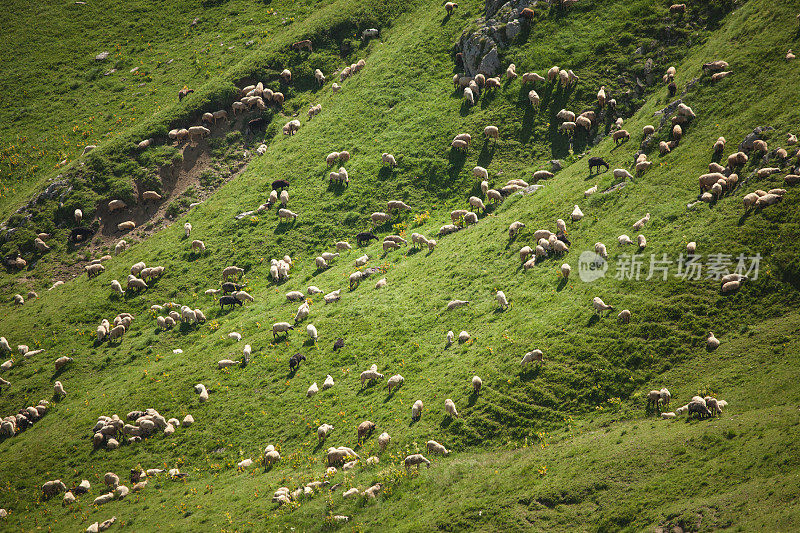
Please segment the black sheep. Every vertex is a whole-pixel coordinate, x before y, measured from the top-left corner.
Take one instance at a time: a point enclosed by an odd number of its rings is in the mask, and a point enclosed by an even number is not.
[[[306,357],[299,353],[297,353],[290,357],[289,363],[290,371],[295,371],[299,366],[301,361],[305,361]]]
[[[677,89],[676,85],[674,81],[673,81],[668,84],[668,94],[670,98],[675,96]]]
[[[272,182],[272,190],[281,190],[285,188],[289,188],[289,181],[283,179],[279,179]]]
[[[605,166],[607,172],[610,168],[603,158],[599,157],[590,157],[588,161],[590,173],[593,173],[593,168],[597,168],[599,172],[600,166]]]
[[[236,298],[232,296],[221,296],[219,300],[220,305],[223,310],[225,305],[231,305],[232,308],[235,308],[236,305],[242,306],[243,302]]]
[[[335,351],[344,347],[344,342],[342,338],[339,338],[335,341],[333,349]]]
[[[358,246],[362,246],[365,244],[369,244],[370,240],[378,240],[378,237],[371,232],[367,231],[365,232],[361,232],[356,235],[356,241]]]
[[[72,229],[69,237],[69,241],[74,243],[77,242],[81,242],[87,239],[92,237],[95,233],[95,231],[87,227],[77,227]]]
[[[231,282],[226,282],[222,284],[222,290],[224,294],[227,294],[236,291],[241,290],[245,286]]]

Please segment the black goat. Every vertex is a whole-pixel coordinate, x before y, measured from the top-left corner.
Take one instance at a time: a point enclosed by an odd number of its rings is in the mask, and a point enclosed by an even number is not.
[[[271,187],[272,185],[272,190],[281,190],[285,188],[289,188],[290,184],[288,180],[280,179],[272,182]]]
[[[235,308],[236,305],[242,306],[243,302],[236,298],[232,296],[221,296],[219,300],[220,305],[223,310],[225,305],[231,305],[231,308]]]
[[[600,166],[605,166],[607,172],[610,167],[604,159],[600,157],[590,157],[588,161],[589,165],[590,175],[593,171],[593,168],[597,168],[599,172]]]
[[[295,371],[299,366],[301,361],[305,361],[306,357],[299,353],[297,353],[290,357],[289,363],[290,371]]]
[[[378,237],[371,232],[367,231],[365,232],[361,232],[356,235],[356,241],[358,246],[363,246],[364,244],[368,244],[372,240],[378,240]]]

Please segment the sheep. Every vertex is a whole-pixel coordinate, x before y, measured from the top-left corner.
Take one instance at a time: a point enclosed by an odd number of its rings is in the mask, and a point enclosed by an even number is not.
[[[516,221],[509,225],[509,238],[511,239],[515,237],[519,232],[519,231],[525,227],[525,224],[519,221]]]
[[[459,414],[453,401],[449,398],[445,400],[445,410],[447,414],[454,418],[459,418]]]
[[[596,185],[584,191],[584,197],[587,198],[592,195],[595,194],[598,190],[598,185]]]
[[[499,129],[495,126],[490,125],[485,127],[483,132],[485,137],[490,138],[494,138],[495,140],[499,139]]]
[[[534,108],[538,108],[539,105],[541,100],[539,95],[538,94],[535,90],[531,90],[530,92],[529,90],[528,97],[529,101]]]
[[[387,382],[388,388],[388,393],[391,394],[393,390],[398,388],[402,386],[404,382],[403,375],[397,374],[390,377]]]
[[[608,258],[608,254],[606,246],[602,243],[601,242],[597,242],[594,247],[595,251],[596,254],[604,258]]]
[[[423,409],[423,402],[420,400],[416,400],[414,404],[412,406],[412,420],[418,420],[421,416]]]
[[[426,444],[427,451],[430,453],[438,453],[446,456],[449,455],[450,451],[446,449],[443,445],[434,440],[429,440]]]
[[[720,341],[714,336],[713,332],[709,332],[707,340],[707,348],[710,350],[714,350],[718,348],[720,344]]]
[[[391,154],[387,153],[383,153],[381,157],[381,159],[382,163],[390,165],[392,167],[396,167],[397,163],[395,157]]]
[[[480,209],[484,211],[486,210],[485,204],[483,202],[480,198],[473,196],[471,196],[468,201],[470,206],[475,209]]]
[[[630,322],[631,314],[630,310],[625,309],[618,314],[618,321],[621,323],[626,324]]]
[[[241,361],[236,361],[228,359],[224,359],[219,361],[218,362],[218,369],[222,369],[233,366],[241,364]]]
[[[475,166],[472,171],[473,175],[477,178],[483,179],[484,180],[488,180],[488,170],[483,167],[479,166]]]
[[[378,438],[378,440],[381,451],[384,451],[390,442],[391,438],[389,434],[385,432],[383,432]]]
[[[612,134],[612,138],[616,144],[614,145],[619,145],[621,141],[626,141],[630,139],[630,135],[625,129],[621,129],[616,131]]]
[[[362,372],[360,376],[361,382],[362,389],[366,383],[374,379],[383,379],[384,375],[377,372],[376,365],[372,365],[374,366],[368,370]]]
[[[605,304],[602,299],[598,297],[594,297],[592,303],[596,313],[600,314],[604,311],[609,311],[609,313],[614,310],[614,307],[609,305]]]
[[[447,305],[447,310],[452,310],[465,306],[469,304],[469,301],[457,300],[451,300]]]
[[[413,454],[407,456],[404,460],[404,464],[407,470],[410,471],[411,467],[416,465],[419,469],[419,465],[424,463],[429,469],[431,462],[421,454]]]
[[[295,321],[295,325],[307,318],[310,313],[310,306],[308,302],[304,302],[299,308],[294,319]]]
[[[105,267],[100,264],[91,264],[84,266],[84,270],[87,274],[87,278],[91,278],[105,271]]]
[[[509,80],[513,80],[517,77],[516,68],[515,64],[511,63],[507,68],[506,73],[506,75]]]
[[[538,349],[534,349],[534,350],[526,353],[523,357],[521,361],[521,365],[526,366],[524,365],[528,364],[535,362],[543,362],[543,352]]]
[[[341,289],[334,291],[327,294],[323,297],[326,304],[338,301],[340,298],[340,293]]]
[[[293,326],[287,322],[278,322],[273,324],[272,330],[273,334],[273,338],[277,337],[279,333],[283,333],[288,337],[288,331],[294,329],[294,326]]]
[[[361,422],[357,428],[357,440],[360,442],[374,431],[375,423],[369,421]]]
[[[307,393],[306,392],[307,397],[311,397],[315,395],[319,392],[319,388],[316,382],[315,382],[308,388]]]
[[[330,425],[326,423],[318,427],[317,432],[319,442],[323,442],[327,437],[330,432],[334,429],[334,426]]]
[[[446,346],[449,346],[453,344],[454,338],[454,332],[451,330],[446,333]]]
[[[650,219],[650,214],[648,211],[644,217],[640,219],[635,223],[634,222],[633,229],[636,230],[640,230]]]

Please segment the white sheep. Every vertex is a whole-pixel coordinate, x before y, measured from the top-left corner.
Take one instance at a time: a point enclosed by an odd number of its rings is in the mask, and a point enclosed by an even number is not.
[[[469,301],[457,300],[452,300],[447,304],[447,308],[448,310],[452,310],[465,306],[469,304]]]
[[[412,420],[416,420],[420,418],[423,410],[423,402],[420,400],[416,400],[414,404],[412,406]]]
[[[323,297],[326,304],[338,301],[340,299],[340,295],[341,289],[334,291],[327,294]]]
[[[383,432],[378,438],[378,442],[380,447],[382,451],[386,449],[386,448],[390,442],[391,438],[389,434],[387,432]]]
[[[383,153],[381,157],[382,163],[387,164],[388,164],[392,167],[396,167],[397,163],[395,157],[391,154],[387,153]]]
[[[311,397],[315,395],[319,392],[319,388],[316,382],[315,382],[308,388],[307,393],[307,397]]]
[[[307,335],[308,333],[309,338],[315,342],[317,341],[318,335],[316,327],[312,324],[308,324],[306,327]]]
[[[529,364],[535,362],[543,362],[543,352],[538,349],[534,350],[526,353],[523,357],[521,361],[521,365]]]
[[[720,344],[720,341],[714,336],[713,332],[709,332],[707,342],[707,346],[709,350],[714,350],[718,348]]]
[[[459,334],[458,339],[460,343],[464,343],[468,341],[470,338],[470,334],[466,331],[462,330]]]
[[[59,380],[54,383],[54,397],[58,398],[65,397],[66,397],[66,393],[62,384]]]
[[[507,308],[509,305],[508,301],[503,291],[498,290],[496,293],[496,299],[498,303],[499,306],[503,309]]]
[[[571,217],[572,221],[578,221],[582,219],[584,215],[578,205],[575,205],[573,210],[571,214]]]
[[[454,418],[459,418],[459,414],[453,401],[450,398],[446,399],[444,404],[446,413]]]
[[[596,313],[600,314],[604,311],[609,311],[609,315],[614,308],[613,307],[604,303],[602,299],[598,297],[594,297],[592,303]]]
[[[645,216],[637,221],[633,226],[633,230],[638,230],[642,228],[650,219],[650,213],[648,212]]]
[[[326,390],[333,387],[335,383],[331,375],[327,375],[322,387],[322,390]]]
[[[399,374],[395,374],[389,378],[387,382],[389,395],[391,394],[393,389],[399,388],[404,382],[403,376]]]
[[[222,369],[241,364],[241,361],[236,361],[228,359],[225,359],[218,361],[218,369]]]
[[[334,426],[326,423],[319,426],[317,430],[318,440],[320,442],[324,441],[327,437],[330,432],[334,429]]]
[[[426,444],[427,451],[430,453],[438,453],[444,455],[449,455],[450,451],[446,449],[443,445],[434,440],[429,440]]]
[[[509,225],[509,238],[514,238],[519,232],[522,228],[525,228],[525,224],[519,221],[516,221]]]

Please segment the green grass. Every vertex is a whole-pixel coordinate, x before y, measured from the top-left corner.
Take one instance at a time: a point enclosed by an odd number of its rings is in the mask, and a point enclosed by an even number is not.
[[[670,524],[689,530],[785,530],[797,521],[796,492],[798,271],[797,194],[766,210],[743,213],[740,197],[746,192],[780,186],[782,174],[749,183],[717,204],[689,209],[717,136],[728,138],[726,157],[752,127],[770,124],[769,147],[778,147],[797,122],[796,65],[781,58],[796,36],[792,7],[751,0],[720,20],[710,11],[684,26],[669,18],[666,6],[641,0],[581,5],[566,15],[542,13],[527,39],[504,52],[520,71],[545,72],[553,63],[576,71],[582,82],[572,94],[540,87],[543,109],[532,114],[519,78],[468,110],[452,88],[450,46],[483,9],[480,1],[462,3],[449,20],[437,3],[381,4],[367,10],[344,1],[322,8],[211,81],[195,101],[166,108],[138,129],[120,131],[120,139],[135,139],[195,113],[250,72],[273,76],[282,64],[306,75],[326,60],[325,73],[364,56],[368,65],[332,96],[328,84],[316,94],[299,80],[285,112],[301,111],[298,135],[271,139],[268,152],[175,223],[106,263],[106,272],[91,281],[82,276],[49,293],[57,264],[84,252],[57,247],[19,277],[3,273],[0,332],[11,341],[48,349],[2,375],[14,384],[0,395],[0,412],[7,414],[49,395],[57,378],[70,394],[32,428],[0,443],[7,527],[76,529],[115,514],[128,529],[322,530],[330,513],[353,516],[346,529],[443,530],[640,530]],[[651,152],[652,169],[616,193],[582,198],[591,185],[579,138],[572,148],[554,129],[554,115],[563,107],[578,111],[591,107],[600,83],[620,100],[645,58],[634,52],[641,45],[658,57],[656,79],[674,61],[681,89],[708,59],[725,58],[735,73],[715,86],[703,78],[683,99],[698,113],[679,147],[666,157]],[[762,254],[760,277],[732,296],[722,296],[715,280],[661,282],[605,279],[589,284],[578,280],[577,256],[602,240],[614,257],[627,251],[615,243],[647,211],[645,271],[651,254],[677,256],[692,239],[701,253]],[[414,208],[378,232],[415,231],[431,236],[478,190],[470,169],[481,163],[498,187],[513,178],[527,179],[555,156],[568,165],[535,194],[511,197],[472,228],[439,239],[435,251],[381,253],[379,244],[345,253],[322,273],[314,268],[313,257],[368,227],[368,216],[398,198]],[[378,434],[387,430],[394,440],[376,468],[360,467],[331,481],[364,488],[382,480],[386,488],[375,503],[350,502],[326,491],[289,510],[268,501],[276,488],[321,478],[326,446],[317,446],[315,428],[324,421],[336,427],[327,444],[355,446],[355,426],[367,418],[379,427],[358,453],[375,453]],[[90,436],[96,417],[153,406],[168,417],[193,414],[195,426],[111,452],[91,450]],[[630,167],[644,127],[669,100],[658,82],[619,107],[632,140],[616,149],[608,138],[590,150],[616,167]],[[669,422],[643,417],[646,391],[668,385],[678,406],[698,392],[714,393],[731,404],[719,421]],[[191,474],[185,484],[155,479],[142,494],[93,509],[104,471],[126,474],[134,465],[179,467]],[[536,230],[567,216],[577,202],[588,216],[570,225],[571,252],[524,273],[517,255]],[[321,333],[317,346],[309,346],[301,328],[275,343],[269,326],[295,315],[284,294],[310,286],[342,290],[342,301],[327,305],[316,295],[309,320]],[[202,291],[217,284],[223,266],[242,266],[254,302],[225,313]],[[167,266],[167,274],[141,295],[116,298],[107,286],[138,261]],[[301,215],[294,224],[278,224],[273,210],[235,222],[233,215],[259,206],[278,177],[291,179],[289,207]],[[203,308],[209,323],[160,332],[148,307],[167,300]],[[69,509],[37,498],[43,481],[92,481],[94,492]],[[404,475],[401,459],[433,437],[455,451],[418,475]],[[125,310],[138,317],[118,347],[92,343],[96,324]],[[132,161],[121,140],[98,152],[96,177],[124,191],[128,172],[112,177],[107,168]],[[343,59],[336,55],[342,36],[370,21],[387,21],[381,37]],[[329,188],[324,156],[340,148],[351,151],[349,188]],[[401,372],[406,384],[390,397],[383,382],[361,390],[357,376],[374,362],[387,377]],[[245,457],[257,458],[268,443],[278,445],[285,459],[267,473],[257,466],[238,474],[235,464]],[[386,271],[349,293],[346,280],[363,252]],[[592,296],[633,312],[631,325],[592,316]],[[289,281],[278,285],[269,282],[269,259],[289,253],[296,262]],[[306,34],[319,36],[318,58],[285,53],[289,43]],[[253,346],[254,358],[248,367],[216,371],[218,359],[238,359],[244,342]],[[22,228],[32,234],[49,218],[61,238],[69,229],[44,208]],[[209,249],[202,257],[191,254],[182,227],[188,220]],[[447,143],[462,130],[474,136],[467,156],[452,155]],[[545,351],[545,364],[522,371],[518,360],[534,347]],[[475,340],[444,349],[444,333],[468,330]],[[14,309],[9,296],[33,287],[42,297]],[[307,400],[305,390],[332,374],[337,386]],[[161,146],[136,163],[141,168],[175,155]],[[502,130],[498,144],[483,143],[481,129],[492,122]],[[723,342],[718,352],[706,353],[704,337],[711,328]],[[309,358],[292,377],[287,359],[299,350]],[[427,406],[420,422],[410,423],[410,406],[418,398]],[[444,398],[453,398],[463,418],[451,420],[443,411]],[[56,377],[51,362],[62,354],[76,359]],[[503,289],[513,305],[499,313],[492,293]],[[379,154],[387,150],[398,158],[397,169],[381,168]],[[202,381],[212,398],[200,405],[191,387]],[[473,374],[482,376],[485,388],[476,398],[468,385]],[[453,298],[471,300],[469,307],[447,312],[444,305]],[[508,225],[518,219],[528,226],[510,243]],[[309,122],[304,115],[309,104],[322,102],[323,113]],[[566,284],[555,273],[564,260],[574,269]],[[430,218],[416,228],[413,215],[430,210]],[[338,336],[347,342],[342,352],[331,351]],[[384,275],[390,284],[378,292],[372,287]],[[238,345],[226,337],[233,330],[245,337]],[[604,173],[600,190],[614,182]]]

